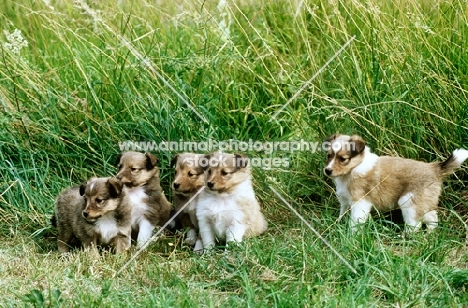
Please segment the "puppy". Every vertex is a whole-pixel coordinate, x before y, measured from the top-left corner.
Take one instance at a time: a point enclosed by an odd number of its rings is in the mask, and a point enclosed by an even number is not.
[[[201,154],[187,153],[182,153],[176,155],[171,162],[171,166],[175,168],[175,177],[172,185],[174,197],[174,205],[176,213],[205,185],[205,177],[204,170],[199,161],[205,156]],[[196,216],[196,205],[198,201],[198,195],[183,211],[179,216],[182,226],[184,230],[188,229],[185,241],[188,244],[194,246],[197,240],[197,232],[199,228],[198,220]]]
[[[131,216],[132,235],[137,238],[137,247],[141,248],[152,235],[152,233],[156,226],[162,226],[167,222],[172,207],[166,198],[160,185],[159,170],[157,166],[158,160],[155,156],[149,153],[131,152],[124,152],[118,156],[117,161],[118,172],[116,176],[124,185],[125,199],[131,206],[132,211]]]
[[[62,192],[57,198],[55,212],[55,221],[58,231],[58,248],[60,252],[65,253],[70,252],[70,245],[76,240],[85,248],[89,247],[96,249],[98,245],[110,245],[114,247],[116,254],[129,249],[131,242],[131,210],[129,205],[123,201],[122,183],[115,178],[91,178],[87,183],[83,183],[81,186],[70,188]]]
[[[324,171],[326,175],[334,179],[336,186],[336,193],[341,205],[340,217],[350,210],[351,214],[350,228],[355,232],[357,224],[365,222],[373,209],[380,211],[388,211],[400,207],[406,225],[410,226],[412,231],[418,231],[423,222],[429,231],[435,228],[438,224],[437,207],[443,179],[461,165],[468,157],[468,151],[463,149],[455,150],[449,158],[443,162],[437,162],[427,163],[403,158],[384,156],[380,157],[372,153],[360,136],[334,135],[326,139],[330,144],[330,148],[327,154],[327,162]]]
[[[267,222],[261,212],[259,204],[256,199],[252,185],[249,161],[246,156],[237,154],[226,154],[216,153],[205,156],[203,164],[207,170],[206,179],[207,188],[202,192],[196,207],[196,215],[198,219],[200,233],[204,249],[211,249],[215,244],[215,239],[225,239],[226,243],[233,242],[241,242],[244,237],[255,236],[264,232],[267,228]]]

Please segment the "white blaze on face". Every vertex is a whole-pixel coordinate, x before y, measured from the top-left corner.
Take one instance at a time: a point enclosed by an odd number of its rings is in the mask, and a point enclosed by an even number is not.
[[[342,143],[338,141],[334,141],[333,143],[332,141],[330,148],[332,152],[333,158],[327,165],[326,168],[329,169],[333,169],[334,163],[335,165],[336,157],[337,152],[341,150],[342,148]]]
[[[337,154],[333,153],[334,157],[328,164],[326,167],[326,169],[333,169],[333,164],[335,163],[335,159],[336,155]]]

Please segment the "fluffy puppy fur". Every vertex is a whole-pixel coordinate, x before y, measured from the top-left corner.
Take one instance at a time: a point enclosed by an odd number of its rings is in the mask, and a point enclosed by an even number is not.
[[[130,152],[124,152],[118,156],[117,161],[118,172],[116,176],[124,185],[125,199],[131,206],[132,211],[131,216],[132,236],[137,239],[137,247],[141,247],[150,238],[155,227],[164,225],[168,220],[172,206],[166,198],[160,185],[159,170],[157,166],[159,159],[150,153]]]
[[[205,184],[205,172],[199,161],[204,157],[204,155],[191,153],[182,153],[176,155],[171,162],[171,166],[175,168],[175,177],[173,183],[172,183],[174,207],[176,212],[180,210]],[[194,246],[197,240],[197,232],[199,228],[198,221],[196,214],[196,205],[198,201],[198,195],[183,211],[179,216],[180,221],[184,230],[188,229],[185,241],[188,244]]]
[[[122,252],[128,249],[131,243],[131,210],[129,205],[123,201],[122,184],[117,178],[91,178],[87,183],[83,183],[81,186],[70,188],[62,192],[57,198],[55,212],[55,221],[58,231],[58,248],[60,252],[65,253],[70,251],[70,245],[77,242],[86,248],[90,247],[96,249],[98,245],[112,245],[116,253]]]
[[[204,164],[207,170],[206,179],[207,188],[202,193],[197,204],[196,213],[199,223],[199,229],[204,249],[212,248],[215,244],[215,239],[225,239],[227,243],[232,241],[241,242],[244,237],[255,236],[264,232],[267,228],[267,223],[261,211],[252,186],[251,175],[248,158],[245,155],[216,153],[205,156]]]
[[[427,163],[404,158],[385,156],[380,157],[370,151],[363,139],[359,136],[333,135],[327,139],[331,146],[327,154],[327,162],[324,171],[326,175],[334,179],[336,186],[336,193],[341,205],[340,217],[350,210],[351,214],[350,226],[354,232],[358,223],[364,223],[372,210],[385,211],[400,208],[405,222],[415,232],[421,227],[423,222],[430,231],[438,225],[437,208],[443,179],[448,175],[454,172],[468,157],[468,151],[463,149],[455,150],[449,158],[443,162],[437,162]]]

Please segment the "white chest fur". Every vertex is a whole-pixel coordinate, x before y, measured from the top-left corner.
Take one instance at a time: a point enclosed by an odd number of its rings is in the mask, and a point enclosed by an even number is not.
[[[104,244],[109,244],[112,239],[119,233],[119,230],[115,219],[113,216],[113,212],[109,214],[105,215],[100,218],[97,220],[95,225],[97,229],[97,232],[100,233],[101,237],[101,243]]]
[[[349,206],[349,205],[351,201],[351,197],[350,193],[348,189],[348,181],[349,181],[347,177],[338,177],[334,179],[336,187],[336,194],[341,204],[344,205]]]
[[[132,211],[132,226],[138,225],[140,221],[144,216],[148,209],[148,207],[145,202],[146,194],[143,187],[135,187],[133,188],[126,188],[126,194],[129,201],[131,205]]]
[[[238,185],[234,191],[228,194],[221,194],[209,192],[204,192],[200,198],[196,210],[198,219],[202,220],[211,225],[211,227],[218,238],[226,238],[226,230],[230,227],[236,224],[243,224],[245,220],[245,214],[239,206],[237,201],[238,199],[248,197],[255,198],[253,190],[250,181],[246,181]]]
[[[361,177],[359,176],[364,176],[368,173],[374,168],[377,163],[379,156],[375,154],[370,152],[370,150],[366,145],[365,151],[364,158],[362,162],[352,170],[352,176],[356,176]]]

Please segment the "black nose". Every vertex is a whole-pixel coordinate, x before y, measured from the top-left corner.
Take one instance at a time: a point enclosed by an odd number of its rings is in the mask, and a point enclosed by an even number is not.
[[[324,170],[326,175],[328,175],[328,176],[332,174],[332,169],[330,168],[325,168],[325,170]]]
[[[88,213],[87,211],[83,211],[82,214],[84,218],[87,218],[89,214]]]
[[[178,189],[180,186],[180,184],[176,182],[175,183],[174,181],[173,186],[174,189]]]
[[[207,182],[207,186],[210,188],[213,188],[214,184],[213,182]]]

